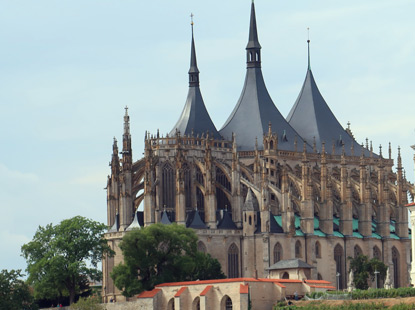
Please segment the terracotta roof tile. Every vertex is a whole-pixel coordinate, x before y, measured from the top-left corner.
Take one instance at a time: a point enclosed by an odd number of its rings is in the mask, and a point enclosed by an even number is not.
[[[174,296],[175,297],[180,297],[183,292],[189,288],[187,287],[181,287],[178,291]]]
[[[136,297],[138,298],[152,298],[157,295],[157,293],[161,291],[161,289],[154,289],[150,291],[145,291],[141,293]]]
[[[249,286],[248,284],[244,285],[245,284],[240,284],[240,294],[248,294],[249,292]]]
[[[209,286],[206,286],[204,290],[200,293],[200,296],[204,296],[214,287],[211,285],[207,285]]]

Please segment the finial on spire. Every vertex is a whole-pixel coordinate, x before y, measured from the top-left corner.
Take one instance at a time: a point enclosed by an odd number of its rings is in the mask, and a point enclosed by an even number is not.
[[[248,68],[255,67],[261,67],[261,54],[260,52],[261,46],[258,40],[257,26],[256,21],[255,8],[254,3],[252,0],[251,9],[250,23],[249,34],[249,39],[248,43],[246,47],[247,53],[247,66]]]
[[[308,26],[307,30],[308,34],[307,33],[308,39],[307,38],[308,49],[308,70],[311,70],[310,52],[310,42],[309,29],[310,29]]]
[[[190,68],[188,72],[189,76],[189,86],[192,87],[199,86],[199,71],[197,65],[196,53],[195,49],[194,34],[193,28],[194,24],[193,19],[193,14],[192,12],[190,16],[191,18],[191,26],[192,34],[191,49],[191,53]]]

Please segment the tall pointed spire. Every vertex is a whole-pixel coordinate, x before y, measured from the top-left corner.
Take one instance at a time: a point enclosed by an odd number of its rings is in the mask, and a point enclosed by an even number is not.
[[[130,119],[128,113],[128,108],[126,105],[125,109],[124,122],[123,144],[122,153],[122,157],[123,169],[130,169],[132,164],[132,148],[131,144],[130,123]]]
[[[191,47],[190,68],[188,72],[189,76],[189,89],[187,99],[184,108],[180,117],[176,124],[170,133],[170,136],[174,136],[178,131],[182,135],[197,135],[201,136],[209,132],[209,135],[216,139],[220,139],[221,137],[210,117],[208,113],[202,97],[199,85],[199,70],[197,66],[196,53],[194,38],[194,31],[193,14],[191,14],[191,28],[192,32]]]
[[[311,66],[310,55],[310,43],[309,32],[309,28],[307,28],[308,32],[308,38],[307,42],[308,46],[308,70],[311,70]]]
[[[258,40],[257,26],[256,21],[256,17],[255,10],[254,1],[252,1],[251,8],[250,24],[249,33],[249,39],[248,43],[246,47],[247,55],[247,67],[261,67],[261,56],[260,49],[261,51],[261,46]]]
[[[261,68],[261,46],[258,41],[258,37],[254,3],[252,1],[249,34],[249,40],[246,47],[247,59],[247,69],[244,86],[240,97],[234,109],[220,131],[221,134],[225,139],[230,140],[234,132],[238,137],[238,150],[253,150],[255,147],[255,139],[258,138],[258,148],[263,150],[263,135],[269,131],[269,123],[273,124],[271,132],[278,134],[278,148],[282,150],[287,150],[294,151],[294,140],[297,133],[287,122],[276,107],[269,94],[264,81]]]
[[[189,74],[189,86],[192,87],[199,86],[199,70],[197,66],[196,52],[195,48],[194,35],[194,31],[193,29],[194,25],[193,18],[194,14],[191,14],[191,27],[192,31],[191,52],[191,56]]]
[[[346,155],[351,155],[356,152],[359,153],[362,147],[355,141],[349,130],[345,130],[338,121],[328,105],[325,101],[318,88],[311,69],[310,58],[310,39],[307,40],[308,50],[308,66],[306,76],[301,91],[294,105],[288,115],[287,120],[292,127],[307,141],[312,141],[315,137],[317,149],[319,152],[323,141],[333,141],[333,155],[342,155],[343,144],[346,149]],[[369,152],[365,149],[364,155],[369,157]]]

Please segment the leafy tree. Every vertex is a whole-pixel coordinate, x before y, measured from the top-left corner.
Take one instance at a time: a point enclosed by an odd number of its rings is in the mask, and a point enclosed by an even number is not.
[[[0,309],[15,310],[25,309],[28,310],[33,310],[37,309],[37,305],[34,302],[34,298],[32,294],[28,285],[24,281],[20,279],[22,277],[21,270],[2,270],[0,273]]]
[[[100,300],[97,296],[90,296],[92,297],[85,298],[81,298],[75,303],[71,305],[70,309],[73,310],[103,310],[104,308]]]
[[[114,267],[111,277],[112,277],[116,286],[121,290],[125,296],[131,296],[145,290],[151,290],[158,284],[168,282],[211,279],[224,277],[218,261],[210,256],[197,251],[197,237],[194,231],[183,226],[174,224],[170,225],[154,224],[143,228],[133,230],[125,235],[120,245],[124,258],[124,263]]]
[[[354,258],[349,257],[350,261],[350,270],[353,270],[354,279],[354,283],[357,289],[365,290],[368,289],[368,281],[370,275],[372,282],[375,278],[375,270],[379,271],[379,279],[384,279],[386,275],[387,267],[384,263],[375,258],[369,260],[367,256],[360,255]]]
[[[88,278],[94,280],[100,280],[102,276],[101,272],[96,268],[105,253],[114,254],[107,244],[106,240],[102,238],[103,234],[107,227],[105,225],[80,216],[77,216],[70,219],[64,220],[57,225],[48,224],[45,228],[40,226],[34,236],[32,241],[22,246],[22,255],[26,260],[28,264],[27,271],[29,274],[28,282],[33,285],[35,292],[35,298],[53,299],[65,296],[69,296],[69,304],[73,303],[77,294],[88,287]]]

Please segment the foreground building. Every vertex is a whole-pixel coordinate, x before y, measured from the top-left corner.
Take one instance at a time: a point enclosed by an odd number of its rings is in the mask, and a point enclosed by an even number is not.
[[[303,87],[287,119],[281,115],[267,91],[261,69],[261,46],[258,39],[254,4],[252,2],[248,45],[246,49],[247,71],[242,93],[233,111],[222,128],[218,131],[206,110],[201,93],[194,38],[192,32],[189,92],[182,114],[170,133],[165,135],[145,133],[145,157],[133,162],[128,110],[125,114],[121,158],[115,139],[107,188],[107,210],[109,230],[106,237],[116,256],[103,261],[103,295],[105,300],[122,298],[109,276],[113,267],[123,260],[118,245],[125,233],[134,228],[160,222],[166,224],[174,222],[195,229],[199,239],[198,248],[218,259],[228,278],[265,278],[269,276],[271,266],[279,261],[297,258],[314,267],[305,277],[310,280],[325,280],[339,284],[339,289],[346,288],[348,265],[347,257],[362,254],[380,259],[390,267],[394,287],[405,286],[409,283],[410,245],[407,210],[408,194],[414,196],[414,187],[405,178],[399,149],[395,168],[390,144],[385,157],[381,147],[376,154],[371,144],[361,145],[356,142],[349,127],[345,129],[338,122],[318,89],[309,62]],[[144,212],[136,210],[143,202]]]

